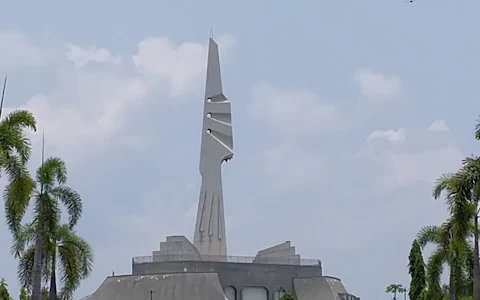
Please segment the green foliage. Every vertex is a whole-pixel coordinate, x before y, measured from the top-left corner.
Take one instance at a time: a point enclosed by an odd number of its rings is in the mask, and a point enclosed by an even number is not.
[[[32,300],[32,295],[31,297],[30,293],[27,288],[22,288],[20,293],[19,300]],[[48,288],[46,287],[42,287],[41,292],[41,300],[50,300],[50,293]]]
[[[30,300],[30,296],[27,289],[26,288],[22,288],[19,296],[19,300]]]
[[[43,287],[41,291],[41,300],[49,300],[50,298],[50,296],[49,289],[45,287]]]
[[[473,236],[473,244],[478,246],[478,219],[480,196],[480,158],[466,158],[458,171],[454,173],[442,175],[436,182],[433,192],[433,196],[437,199],[443,194],[451,216],[452,230],[452,238],[459,244],[470,244]],[[478,248],[468,252],[471,258],[467,258],[470,266],[461,291],[458,290],[458,285],[454,285],[455,295],[471,295],[473,291],[475,300],[480,300],[480,280],[478,264],[479,264],[479,257]],[[462,252],[457,258],[457,260],[462,260]]]
[[[8,287],[4,279],[2,278],[0,281],[0,300],[13,300],[10,295],[8,291]]]
[[[6,116],[0,123],[0,170],[6,172],[9,183],[5,189],[5,194],[15,195],[15,201],[10,201],[5,196],[5,218],[10,230],[14,232],[19,225],[28,205],[29,193],[32,185],[26,165],[31,153],[31,147],[29,139],[25,137],[24,129],[29,129],[36,130],[36,122],[33,116],[30,112],[22,110],[17,110]]]
[[[406,289],[400,284],[390,284],[390,285],[386,287],[385,292],[388,293],[393,294],[393,300],[397,300],[397,294],[405,293],[406,291]]]
[[[280,298],[279,300],[296,300],[296,299],[291,293],[287,292],[285,292]]]
[[[430,299],[428,297],[428,290],[426,289],[424,289],[421,293],[418,299],[422,300],[426,300]]]
[[[423,259],[421,247],[417,240],[415,239],[412,244],[412,245],[409,257],[409,273],[411,277],[409,292],[409,298],[412,300],[421,300],[421,295],[423,291],[426,287],[426,279],[425,264]]]
[[[91,272],[93,257],[91,249],[87,242],[75,234],[73,228],[77,223],[82,213],[82,199],[76,191],[66,185],[67,179],[67,171],[66,164],[59,158],[48,158],[37,170],[35,180],[31,179],[32,187],[29,192],[30,197],[28,202],[32,202],[34,217],[32,222],[23,226],[16,223],[14,230],[14,244],[11,252],[20,260],[18,272],[19,278],[24,286],[32,290],[33,295],[39,295],[41,279],[47,282],[50,274],[54,278],[56,271],[54,266],[58,255],[60,264],[62,291],[67,299],[79,285],[81,280]],[[7,189],[4,196],[8,203],[17,203],[24,200],[17,198],[18,194]],[[66,208],[69,219],[68,225],[60,226],[62,205]],[[42,258],[40,268],[35,268],[34,260],[36,256]],[[55,284],[52,294],[56,292],[56,280],[50,280]]]
[[[427,295],[429,299],[441,299],[443,295],[441,283],[441,276],[443,272],[444,265],[448,265],[450,269],[449,292],[460,296],[469,294],[469,276],[471,268],[470,259],[472,251],[471,247],[465,239],[455,239],[455,228],[456,224],[450,219],[439,226],[427,226],[421,229],[417,235],[418,244],[423,248],[429,243],[435,245],[435,248],[430,255],[427,262],[427,273],[426,280],[428,288]]]
[[[91,247],[87,241],[81,237],[71,228],[69,224],[65,224],[58,227],[54,233],[45,233],[43,255],[44,253],[43,269],[42,273],[44,281],[47,282],[56,276],[55,272],[60,272],[60,281],[62,288],[61,295],[62,299],[70,299],[75,291],[79,286],[81,281],[89,276],[93,267],[93,252]],[[27,287],[31,287],[33,265],[35,248],[35,229],[34,224],[26,224],[16,236],[12,248],[12,252],[19,254],[20,258],[18,269],[18,279]],[[57,266],[60,270],[55,270]]]

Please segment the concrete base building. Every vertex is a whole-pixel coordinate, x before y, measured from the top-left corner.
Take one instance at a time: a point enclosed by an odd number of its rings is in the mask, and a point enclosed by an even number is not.
[[[211,37],[209,43],[200,162],[200,171],[202,179],[193,244],[184,236],[169,236],[151,256],[132,258],[132,275],[108,277],[92,295],[85,298],[91,300],[138,300],[143,299],[162,300],[278,300],[286,292],[293,294],[299,300],[360,300],[356,296],[349,294],[339,278],[324,276],[320,260],[301,258],[289,241],[260,251],[253,257],[227,256],[227,249],[221,173],[221,164],[233,158],[233,141],[230,103],[223,93],[220,72],[219,53],[217,45]]]

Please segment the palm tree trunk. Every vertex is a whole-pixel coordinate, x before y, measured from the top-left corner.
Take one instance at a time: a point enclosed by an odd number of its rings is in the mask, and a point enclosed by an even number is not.
[[[480,300],[480,272],[479,251],[479,247],[478,242],[479,244],[478,219],[478,214],[476,214],[474,218],[474,251],[473,270],[474,284],[473,282],[474,288],[473,286],[474,292],[474,300]]]
[[[454,300],[456,299],[455,292],[455,284],[454,271],[452,267],[450,267],[449,285],[449,300]]]
[[[32,272],[33,276],[32,281],[32,300],[41,300],[41,290],[42,268],[43,244],[43,232],[42,223],[39,219],[37,223],[36,234],[35,250],[34,259],[34,263]]]
[[[56,253],[55,249],[53,255],[52,253],[51,262],[51,269],[50,288],[49,292],[50,294],[50,300],[56,300],[58,299],[57,295],[56,280]]]

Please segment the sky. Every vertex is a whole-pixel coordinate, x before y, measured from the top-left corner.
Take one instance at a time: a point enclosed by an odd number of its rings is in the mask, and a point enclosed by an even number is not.
[[[232,104],[235,157],[223,167],[228,254],[254,256],[258,250],[289,240],[304,258],[320,258],[325,275],[341,277],[348,291],[365,299],[389,299],[384,287],[392,283],[408,285],[407,258],[413,238],[422,226],[441,223],[447,215],[445,203],[431,197],[433,183],[440,174],[457,169],[463,157],[480,152],[480,143],[473,139],[474,126],[480,113],[478,76],[480,45],[476,28],[480,28],[479,1],[416,0],[413,4],[403,0],[278,1],[140,1],[85,0],[80,2],[55,1],[39,2],[3,1],[0,22],[0,76],[9,75],[5,104],[8,110],[27,109],[34,113],[40,130],[30,134],[34,151],[30,165],[33,173],[41,161],[41,131],[45,130],[46,156],[59,156],[67,162],[70,185],[82,195],[85,209],[77,230],[95,249],[95,266],[91,277],[84,281],[75,296],[82,297],[94,292],[106,276],[130,273],[132,256],[150,255],[168,235],[184,235],[192,239],[200,181],[198,170],[207,44],[211,27],[220,48],[224,92]],[[16,262],[10,254],[10,236],[5,225],[0,225],[0,276],[5,278],[13,295],[17,298]]]

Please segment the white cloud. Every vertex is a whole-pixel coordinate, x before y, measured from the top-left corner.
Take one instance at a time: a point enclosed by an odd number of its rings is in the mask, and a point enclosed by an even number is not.
[[[388,102],[396,99],[401,93],[401,83],[400,79],[396,76],[388,76],[376,71],[369,69],[360,69],[355,73],[354,77],[354,81],[358,86],[362,95],[369,100],[373,102]]]
[[[318,182],[322,180],[326,174],[327,170],[327,161],[320,155],[306,150],[293,144],[279,144],[266,149],[263,154],[265,167],[264,169],[267,181],[277,188],[288,189],[293,188],[297,188],[301,185],[310,184],[313,182]]]
[[[375,190],[382,190],[396,188],[400,186],[419,182],[432,186],[435,181],[441,174],[454,171],[460,166],[463,154],[457,145],[450,145],[445,147],[410,153],[401,153],[393,151],[389,151],[384,153],[381,158],[385,164],[385,171],[384,175],[380,177],[375,185]]]
[[[138,71],[154,76],[154,85],[150,84],[149,78],[140,75],[134,70],[130,73],[120,75],[113,67],[122,63],[122,58],[103,48],[93,47],[83,47],[69,42],[59,64],[51,67],[59,69],[57,86],[47,92],[37,94],[21,107],[33,112],[40,128],[44,128],[47,144],[55,149],[59,155],[80,156],[106,147],[110,142],[110,138],[119,133],[125,124],[126,114],[146,100],[153,92],[180,95],[184,95],[191,91],[191,86],[200,83],[199,79],[205,75],[206,44],[184,43],[177,47],[163,37],[149,37],[138,44],[138,53],[132,57]],[[22,34],[1,32],[10,42],[14,41],[20,50],[11,47],[7,49],[11,55],[18,53],[22,54],[22,60],[8,60],[11,65],[27,64],[38,65],[47,63],[39,47],[31,43]],[[130,136],[116,135],[118,144],[131,144],[138,148],[140,144],[154,141],[153,137]],[[217,40],[222,50],[231,49],[236,43],[232,36],[220,36]],[[107,64],[102,70],[88,68],[91,62]],[[41,130],[33,135],[34,142],[41,140]],[[66,60],[72,61],[75,67],[66,64]],[[0,44],[4,41],[0,39]]]
[[[0,30],[0,67],[28,67],[32,66],[35,67],[43,65],[47,62],[49,55],[46,49],[33,44],[31,40],[26,36],[18,32],[7,30]]]
[[[22,107],[30,111],[35,115],[39,128],[45,130],[45,135],[48,145],[53,147],[60,154],[72,156],[80,156],[105,147],[114,133],[123,127],[125,114],[133,105],[137,105],[146,97],[148,90],[141,80],[134,78],[123,78],[114,74],[104,73],[93,73],[89,71],[77,69],[72,71],[63,82],[65,86],[48,95],[40,94],[33,97]],[[40,140],[41,130],[32,135],[34,140]],[[68,102],[63,101],[68,98]]]
[[[341,116],[338,110],[333,104],[322,102],[320,98],[312,92],[299,90],[283,90],[275,88],[268,84],[263,83],[254,87],[252,92],[253,99],[248,108],[248,112],[252,118],[264,122],[273,130],[283,134],[297,135],[320,134],[330,134],[345,129],[349,126],[349,122]]]
[[[67,45],[67,58],[74,63],[76,67],[80,67],[84,66],[90,62],[107,63],[114,65],[118,65],[122,60],[120,56],[113,55],[107,50],[103,48],[97,48],[96,46],[92,46],[88,48],[83,48],[79,46],[71,43]]]
[[[405,141],[406,137],[406,130],[403,128],[401,128],[397,130],[385,130],[387,131],[377,130],[373,131],[368,137],[367,139],[367,143],[371,142],[377,139],[384,139],[390,142],[395,143],[400,143]]]
[[[138,44],[138,52],[132,58],[135,65],[138,71],[145,75],[153,76],[169,83],[169,88],[172,95],[176,96],[185,94],[200,77],[205,76],[207,45],[203,44],[187,42],[177,45],[172,42],[166,37],[147,37]],[[227,35],[223,36],[219,36],[217,40],[221,53],[222,58],[228,50],[236,45],[236,41],[231,37]]]
[[[429,127],[428,126],[428,130],[433,131],[437,131],[450,132],[450,130],[445,121],[440,119],[433,121]]]
[[[439,145],[439,141],[434,139],[430,131],[419,131],[415,132],[416,138],[409,141],[406,137],[406,129],[403,128],[398,130],[389,130],[383,131],[377,130],[371,133],[367,139],[368,147],[362,150],[362,157],[372,159],[373,161],[382,165],[383,171],[379,174],[377,180],[373,183],[374,190],[382,192],[404,185],[415,183],[423,183],[432,185],[436,179],[443,173],[453,171],[458,168],[463,157],[463,153],[457,144],[450,140],[443,140]],[[380,139],[387,140],[391,145],[386,147],[380,143],[372,143],[372,141]]]

